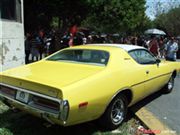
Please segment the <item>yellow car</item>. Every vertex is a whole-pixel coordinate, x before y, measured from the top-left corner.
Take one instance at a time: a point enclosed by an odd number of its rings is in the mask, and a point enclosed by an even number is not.
[[[177,62],[168,62],[164,60],[161,61],[157,59],[146,49],[142,47],[131,45],[101,44],[97,45],[86,45],[68,48],[61,50],[38,62],[12,69],[0,73],[0,95],[6,104],[20,109],[47,120],[49,122],[66,126],[77,124],[98,119],[102,126],[108,129],[115,129],[122,123],[126,116],[127,108],[145,97],[159,90],[166,93],[172,91],[174,84],[174,79],[177,74],[177,72],[180,68],[180,64]]]

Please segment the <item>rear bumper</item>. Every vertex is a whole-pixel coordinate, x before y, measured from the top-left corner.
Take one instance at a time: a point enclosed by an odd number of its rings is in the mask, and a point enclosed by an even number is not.
[[[10,99],[10,98],[3,95],[3,97],[0,93],[0,97],[2,98],[2,102],[8,106],[11,107],[16,107],[21,110],[28,111],[28,112],[36,114],[36,115],[44,117],[43,116],[45,115],[51,118],[58,119],[59,119],[59,115],[58,114],[54,114],[46,111],[40,110],[40,109],[29,106],[23,103],[13,99]]]
[[[24,103],[14,101],[12,100],[6,99],[8,98],[2,97],[0,94],[1,99],[3,103],[10,107],[14,107],[22,111],[26,112],[35,116],[46,120],[47,121],[52,124],[57,124],[63,126],[68,126],[67,123],[67,122],[60,120],[59,115],[50,113],[45,111],[43,111],[39,109],[28,106],[23,104]]]
[[[42,118],[53,124],[65,125],[66,123],[66,122],[61,120],[60,117],[60,111],[56,112],[46,110],[33,104],[31,103],[33,102],[24,103],[18,100],[15,99],[17,98],[13,98],[1,92],[0,93],[0,97],[3,103],[7,104],[6,105],[10,107],[14,107],[26,112],[30,113],[34,115]],[[32,95],[36,95],[46,98],[50,99],[59,103],[60,105],[62,100],[56,99],[58,98],[53,98],[48,96],[37,93],[23,89],[12,86],[5,84],[0,83],[1,86],[5,86],[22,91],[29,93]]]

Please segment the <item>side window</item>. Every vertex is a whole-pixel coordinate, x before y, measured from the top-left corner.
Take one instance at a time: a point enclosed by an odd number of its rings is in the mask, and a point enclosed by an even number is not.
[[[130,51],[129,54],[138,64],[139,62],[137,54],[137,51]]]
[[[133,50],[135,51],[130,51],[129,53],[130,55],[134,60],[140,64],[155,64],[156,62],[156,61],[155,57],[150,54],[147,50]]]
[[[21,0],[2,0],[1,4],[0,5],[0,18],[4,19],[11,20],[15,21],[20,22],[22,21],[21,10]]]

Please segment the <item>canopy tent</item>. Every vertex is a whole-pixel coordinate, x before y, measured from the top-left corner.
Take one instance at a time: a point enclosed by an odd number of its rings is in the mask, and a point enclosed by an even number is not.
[[[158,29],[149,29],[145,31],[145,34],[150,34],[161,35],[165,35],[167,34],[163,31]]]

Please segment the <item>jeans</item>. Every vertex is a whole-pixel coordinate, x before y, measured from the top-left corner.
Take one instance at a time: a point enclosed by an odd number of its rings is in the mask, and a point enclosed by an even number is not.
[[[166,57],[166,60],[169,61],[177,61],[175,60],[177,59],[173,58]]]

